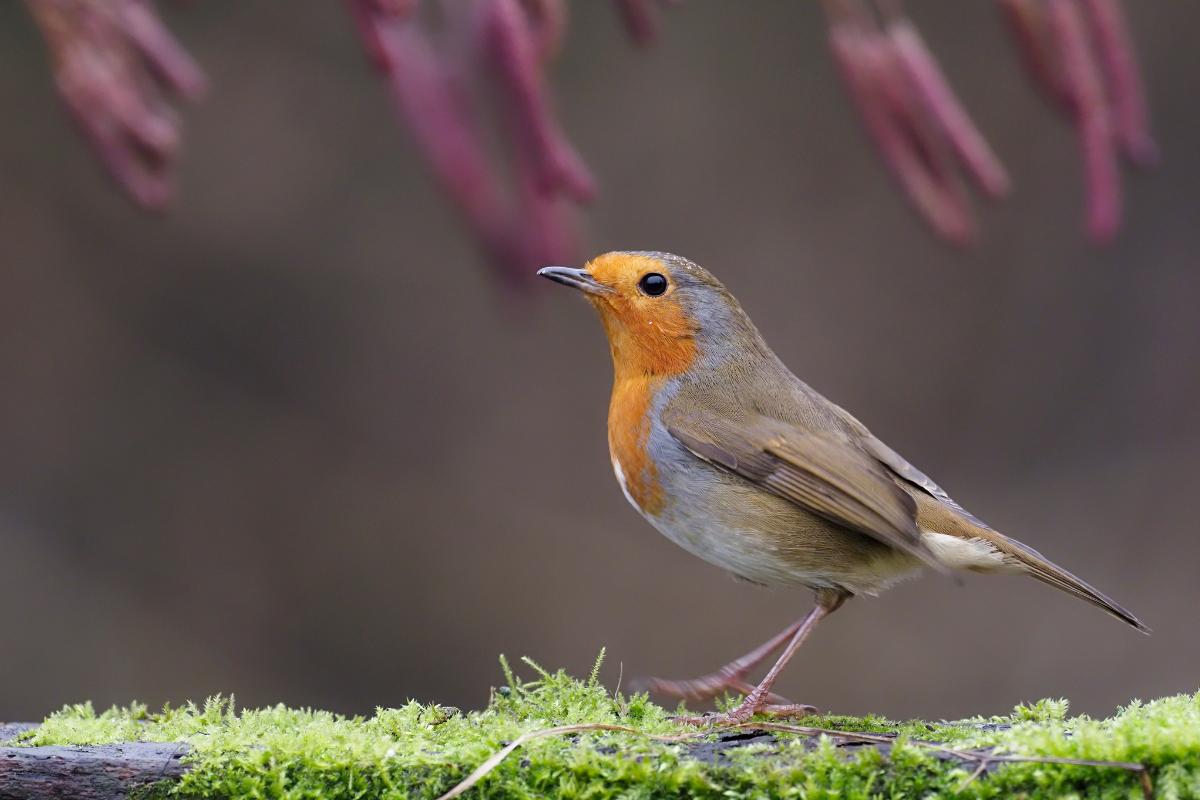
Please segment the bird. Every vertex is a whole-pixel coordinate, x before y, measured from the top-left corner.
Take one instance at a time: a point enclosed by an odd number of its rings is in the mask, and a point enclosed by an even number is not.
[[[808,587],[816,597],[812,610],[753,651],[714,672],[689,680],[650,679],[644,685],[657,692],[689,700],[709,699],[730,691],[743,695],[741,702],[723,713],[681,717],[694,724],[741,723],[758,714],[797,716],[815,712],[813,706],[789,703],[771,691],[776,679],[819,622],[855,595],[874,596],[927,567],[941,573],[1023,574],[1088,602],[1146,634],[1150,628],[1116,602],[1028,546],[992,528],[958,504],[938,484],[869,431],[864,424],[797,378],[770,348],[738,301],[712,273],[684,257],[657,251],[617,251],[597,256],[582,267],[546,266],[536,274],[579,291],[598,312],[611,350],[614,378],[608,413],[608,440],[613,472],[626,499],[653,527],[683,549],[745,581],[765,586]],[[756,685],[746,677],[780,647],[782,653]]]

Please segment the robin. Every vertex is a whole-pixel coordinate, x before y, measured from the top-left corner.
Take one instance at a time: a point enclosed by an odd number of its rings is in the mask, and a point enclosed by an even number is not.
[[[651,680],[653,690],[688,699],[707,699],[731,690],[745,695],[741,703],[725,714],[685,718],[690,722],[743,722],[756,713],[799,714],[812,712],[812,707],[787,704],[770,692],[774,681],[817,624],[854,595],[876,595],[926,566],[940,572],[1022,573],[1095,605],[1142,632],[1150,630],[1122,606],[1029,547],[998,532],[965,510],[932,480],[875,436],[858,420],[795,377],[769,347],[737,301],[711,273],[683,257],[658,252],[614,252],[596,257],[583,270],[551,265],[537,274],[580,291],[599,313],[612,352],[614,379],[608,419],[608,439],[614,473],[628,501],[662,534],[691,553],[747,581],[768,586],[805,586],[816,592],[815,608],[754,651],[708,675],[685,681]],[[745,676],[782,646],[782,653],[758,685],[750,685]]]

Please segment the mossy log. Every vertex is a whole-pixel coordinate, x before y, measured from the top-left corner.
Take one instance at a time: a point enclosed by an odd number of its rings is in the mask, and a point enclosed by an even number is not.
[[[36,726],[0,726],[0,800],[54,798],[172,798],[176,800],[317,797],[330,800],[565,797],[569,798],[668,797],[726,800],[787,796],[815,800],[853,800],[878,797],[1063,798],[1200,797],[1200,693],[1130,704],[1108,719],[1067,716],[1067,702],[1050,700],[1017,707],[1011,715],[950,722],[896,722],[877,717],[817,716],[783,722],[759,718],[740,725],[699,729],[682,723],[643,694],[628,695],[606,689],[594,674],[584,681],[528,663],[538,673],[535,681],[520,681],[505,664],[506,684],[495,689],[487,706],[475,712],[413,702],[360,718],[280,706],[239,711],[224,697],[154,713],[138,704],[97,713],[89,703],[67,706]]]
[[[0,746],[0,800],[112,800],[138,796],[154,784],[161,790],[182,777],[189,767],[182,758],[191,750],[186,743],[132,741],[123,743],[95,745]],[[780,743],[773,731],[748,729],[720,733],[710,739],[684,743],[682,758],[717,766],[729,765],[739,750],[753,751],[755,758],[769,759]],[[893,734],[848,731],[828,738],[847,757],[860,754],[863,749],[874,749],[886,758],[891,751]],[[12,739],[21,733],[35,731],[37,724],[17,723],[0,726],[0,742]],[[996,764],[985,763],[977,777],[984,777]],[[953,754],[934,752],[939,758],[954,760]],[[817,739],[806,740],[807,749],[817,748]],[[979,725],[981,731],[993,726]]]
[[[150,785],[165,781],[177,780],[187,770],[181,758],[188,750],[187,744],[140,742],[85,746],[0,747],[0,800],[108,800],[127,797]],[[4,738],[5,727],[13,733],[33,726],[0,726],[0,741]]]
[[[184,742],[129,741],[122,743],[83,745],[0,746],[0,800],[114,800],[168,795],[173,785],[190,769],[184,758],[192,749]],[[683,743],[679,758],[718,767],[734,765],[739,750],[764,762],[764,769],[770,769],[769,761],[785,744],[774,731],[755,728],[719,732],[708,738]],[[834,746],[841,758],[857,758],[866,750],[874,750],[882,760],[890,755],[897,734],[868,731],[845,731],[803,740],[805,750]],[[970,761],[974,769],[969,780],[986,780],[989,773],[1005,762],[1002,758],[994,760],[974,750],[970,755],[933,742],[925,742],[935,758],[945,761]],[[37,723],[0,724],[0,742],[12,741],[21,734],[36,734]],[[981,723],[973,726],[981,733],[1003,726]],[[616,746],[599,748],[608,755],[618,755]],[[1142,781],[1147,797],[1152,793],[1148,779]]]

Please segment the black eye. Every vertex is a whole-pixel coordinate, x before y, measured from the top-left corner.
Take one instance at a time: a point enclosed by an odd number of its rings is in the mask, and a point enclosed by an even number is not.
[[[648,273],[641,278],[638,285],[641,291],[648,296],[655,297],[662,295],[666,290],[668,286],[668,282],[665,276],[659,273]]]

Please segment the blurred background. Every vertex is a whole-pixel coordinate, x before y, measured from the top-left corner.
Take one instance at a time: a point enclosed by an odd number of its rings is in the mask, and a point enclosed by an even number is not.
[[[35,719],[69,701],[173,703],[233,692],[242,706],[284,702],[358,713],[414,698],[476,708],[499,679],[499,652],[584,674],[603,644],[607,685],[643,674],[691,678],[743,653],[810,608],[807,592],[762,590],[736,581],[669,544],[628,506],[612,477],[604,432],[611,367],[601,329],[584,303],[549,282],[519,296],[498,285],[400,127],[338,3],[165,3],[166,21],[209,73],[213,88],[205,104],[188,111],[179,200],[165,217],[138,213],[103,177],[59,106],[39,36],[17,2],[0,5],[0,387],[0,584],[3,598],[0,719]],[[579,3],[553,83],[564,125],[600,179],[602,193],[586,218],[585,251],[660,248],[706,264],[732,288],[785,362],[989,521],[1112,594],[1156,630],[1147,638],[1080,602],[1023,578],[967,576],[964,586],[932,577],[847,605],[804,649],[778,684],[782,693],[830,711],[938,718],[1004,712],[1020,701],[1065,695],[1076,710],[1106,715],[1118,704],[1200,687],[1196,504],[1200,443],[1200,171],[1198,5],[1127,3],[1165,161],[1152,174],[1127,174],[1125,232],[1106,250],[1085,244],[1075,134],[1032,88],[992,4],[911,3],[931,47],[1015,179],[1012,201],[984,209],[981,246],[962,253],[937,242],[905,204],[867,142],[828,56],[818,4],[758,1],[750,12],[698,0],[671,10],[655,48],[632,48],[608,4]]]

